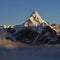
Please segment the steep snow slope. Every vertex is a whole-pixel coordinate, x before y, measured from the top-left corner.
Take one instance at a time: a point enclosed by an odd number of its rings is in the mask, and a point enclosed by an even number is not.
[[[41,24],[43,24],[45,26],[46,25],[50,25],[44,20],[43,20],[37,11],[34,11],[31,15],[30,17],[24,24],[25,27],[38,26]]]
[[[44,28],[46,26],[50,26],[52,29],[52,26],[44,20],[43,20],[37,11],[34,11],[31,15],[29,19],[26,21],[25,22],[23,25],[26,27],[27,27],[35,31],[39,32],[40,31],[41,32]]]

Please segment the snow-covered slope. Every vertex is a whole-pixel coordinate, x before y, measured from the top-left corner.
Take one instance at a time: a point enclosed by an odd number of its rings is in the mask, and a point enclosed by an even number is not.
[[[43,20],[37,11],[34,11],[31,15],[29,19],[23,24],[25,27],[38,26],[43,23],[43,25],[50,25],[44,20]]]
[[[52,28],[52,26],[47,22],[43,19],[42,18],[37,11],[34,11],[29,18],[29,19],[24,22],[23,26],[31,29],[40,33],[41,32],[43,31],[45,26],[48,26]]]
[[[52,28],[53,29],[56,31],[57,35],[60,35],[60,25],[56,24],[57,25],[53,25]]]

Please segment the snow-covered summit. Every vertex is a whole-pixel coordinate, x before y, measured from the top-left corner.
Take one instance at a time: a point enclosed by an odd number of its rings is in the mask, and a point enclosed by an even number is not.
[[[31,15],[29,19],[23,24],[26,28],[27,27],[31,26],[29,27],[34,26],[38,26],[43,23],[45,24],[43,25],[48,25],[48,23],[44,20],[43,20],[37,11],[34,11]]]

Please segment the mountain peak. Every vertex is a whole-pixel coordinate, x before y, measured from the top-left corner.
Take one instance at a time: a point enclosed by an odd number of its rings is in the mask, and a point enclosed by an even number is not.
[[[30,17],[31,19],[31,17],[36,18],[41,18],[42,19],[38,12],[37,11],[33,11]]]
[[[47,25],[49,24],[44,20],[43,20],[37,11],[33,11],[33,12],[30,17],[24,24],[25,27],[31,26],[29,27],[34,26],[38,26],[43,23],[45,23]]]
[[[31,16],[35,15],[38,16],[39,16],[39,13],[37,11],[33,11]]]

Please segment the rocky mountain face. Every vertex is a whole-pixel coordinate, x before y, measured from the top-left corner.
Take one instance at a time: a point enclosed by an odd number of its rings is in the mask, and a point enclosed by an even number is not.
[[[10,40],[22,42],[28,44],[40,45],[41,44],[58,44],[59,43],[60,45],[60,25],[51,25],[41,18],[41,17],[38,13],[37,11],[34,11],[31,15],[29,19],[25,21],[26,22],[21,25],[12,26],[8,25],[10,26],[3,25],[5,26],[0,26],[0,38],[10,39]]]

